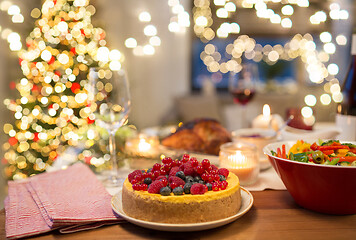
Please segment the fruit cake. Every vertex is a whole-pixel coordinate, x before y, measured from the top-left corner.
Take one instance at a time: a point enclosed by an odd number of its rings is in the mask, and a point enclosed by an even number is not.
[[[175,133],[173,133],[162,140],[162,145],[168,147],[175,149],[181,149],[189,151],[199,152],[208,154],[219,155],[220,145],[227,142],[231,142],[231,134],[217,121],[213,119],[197,119],[190,122],[188,122],[179,127]]]
[[[153,167],[147,170],[136,170],[129,174],[128,178],[124,182],[122,193],[122,203],[123,211],[129,216],[138,219],[155,222],[181,224],[186,223],[196,223],[212,221],[229,217],[234,215],[239,211],[241,204],[241,200],[240,185],[238,177],[224,168],[218,168],[205,159],[200,163],[195,158],[185,154],[181,160],[173,160],[168,157],[164,158],[161,163],[154,164]]]

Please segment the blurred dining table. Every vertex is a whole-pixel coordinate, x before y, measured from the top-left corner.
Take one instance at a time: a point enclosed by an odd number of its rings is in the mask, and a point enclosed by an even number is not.
[[[231,223],[221,227],[208,230],[193,232],[167,232],[148,229],[137,226],[128,222],[102,227],[97,229],[67,234],[62,234],[56,231],[37,236],[30,239],[72,239],[70,240],[89,239],[304,239],[302,240],[311,239],[315,240],[320,239],[356,239],[356,215],[346,215],[342,216],[322,214],[305,209],[298,206],[288,192],[284,190],[267,190],[263,191],[251,191],[254,198],[254,203],[251,209],[242,217]],[[5,210],[0,210],[0,239],[5,239]]]

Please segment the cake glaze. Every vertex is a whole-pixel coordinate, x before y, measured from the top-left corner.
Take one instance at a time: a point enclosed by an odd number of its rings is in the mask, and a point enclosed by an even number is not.
[[[229,217],[235,215],[239,210],[241,206],[241,196],[239,178],[234,174],[230,172],[227,180],[228,186],[225,190],[217,191],[209,191],[202,195],[195,195],[187,194],[180,196],[176,196],[172,194],[169,196],[163,196],[159,194],[152,194],[145,191],[134,191],[130,182],[126,179],[123,186],[122,195],[122,203],[123,211],[129,216],[138,219],[155,222],[181,224],[184,223],[197,223],[217,220]]]

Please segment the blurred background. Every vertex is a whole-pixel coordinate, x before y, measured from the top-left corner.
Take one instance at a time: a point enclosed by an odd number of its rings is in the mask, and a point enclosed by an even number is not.
[[[92,26],[103,29],[106,38],[99,41],[100,49],[108,55],[113,63],[110,67],[126,69],[130,84],[132,99],[132,106],[128,123],[140,130],[150,127],[174,125],[200,117],[216,118],[230,131],[250,126],[253,119],[262,112],[262,106],[268,103],[272,114],[277,114],[285,120],[288,109],[300,109],[308,125],[334,121],[336,112],[336,104],[342,100],[340,89],[349,64],[351,36],[355,26],[355,2],[351,0],[151,0],[101,0],[81,1],[1,0],[0,5],[0,125],[4,127],[1,135],[2,181],[1,201],[6,195],[6,179],[26,177],[27,172],[17,170],[37,167],[36,173],[44,170],[47,163],[43,160],[43,166],[32,164],[18,165],[29,160],[24,157],[19,160],[18,156],[26,156],[32,145],[25,147],[18,153],[19,139],[14,126],[16,120],[24,121],[21,116],[14,115],[18,110],[10,99],[17,100],[17,106],[26,105],[19,90],[22,78],[27,78],[22,62],[22,52],[30,49],[38,34],[44,34],[43,27],[39,21],[43,16],[41,12],[42,6],[53,7],[57,4],[75,4],[89,12]],[[246,105],[235,104],[229,92],[229,79],[232,73],[239,72],[243,62],[253,64],[257,70],[256,93]],[[55,13],[59,16],[70,16],[65,8]],[[241,114],[246,114],[247,121],[241,121]],[[89,146],[95,145],[92,138]],[[46,159],[51,160],[47,153]],[[71,145],[76,146],[75,140]]]

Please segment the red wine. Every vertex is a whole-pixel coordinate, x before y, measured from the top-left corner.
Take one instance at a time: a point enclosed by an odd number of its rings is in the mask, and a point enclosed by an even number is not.
[[[338,104],[337,109],[336,122],[337,126],[341,128],[343,132],[339,136],[339,140],[352,140],[350,141],[356,140],[356,34],[353,34],[352,39],[351,53],[352,57],[350,66],[347,74],[344,80],[342,88],[343,99],[341,103]]]
[[[238,103],[244,105],[248,103],[253,97],[255,93],[255,90],[251,89],[247,89],[243,90],[234,90],[230,92],[233,97],[235,103]]]

